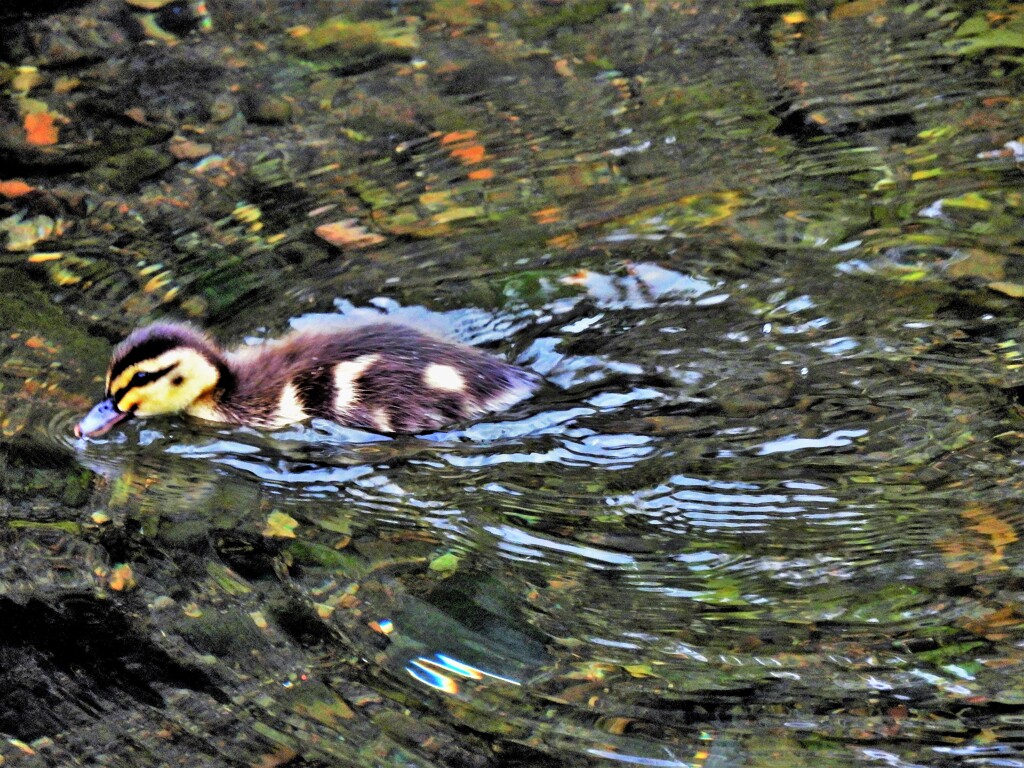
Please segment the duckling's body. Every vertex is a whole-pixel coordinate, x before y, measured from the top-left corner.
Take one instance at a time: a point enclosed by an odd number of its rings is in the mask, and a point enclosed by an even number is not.
[[[314,417],[332,420],[342,425],[385,432],[421,432],[512,405],[530,395],[539,383],[537,376],[473,348],[439,338],[402,325],[383,322],[327,331],[297,332],[273,342],[225,351],[204,334],[186,325],[160,323],[136,330],[115,349],[107,376],[106,397],[75,428],[76,436],[99,436],[124,419],[183,412],[206,420],[273,429]]]

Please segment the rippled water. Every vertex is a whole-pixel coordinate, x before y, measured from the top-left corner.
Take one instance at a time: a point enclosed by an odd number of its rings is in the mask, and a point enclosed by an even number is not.
[[[375,138],[352,175],[320,188],[339,105],[296,133],[245,134],[233,147],[239,164],[273,155],[293,177],[264,193],[264,233],[235,209],[197,225],[161,197],[195,192],[212,160],[131,199],[138,220],[82,213],[74,243],[83,263],[53,259],[69,272],[35,270],[0,302],[9,337],[0,341],[2,575],[0,661],[8,670],[2,732],[47,765],[78,764],[109,739],[112,765],[169,765],[178,748],[202,765],[643,766],[1024,766],[1020,726],[1024,637],[1020,556],[1020,353],[1021,159],[1006,147],[1021,124],[1020,80],[993,74],[996,60],[962,61],[947,44],[970,11],[942,4],[851,3],[789,19],[778,4],[618,8],[595,27],[597,45],[621,43],[623,64],[589,75],[579,50],[551,68],[549,49],[506,65],[489,46],[508,44],[500,24],[466,43],[444,26],[423,30],[426,64],[396,69],[386,85],[427,113],[424,81],[465,112],[498,175],[493,182],[467,181],[447,135]],[[164,314],[196,314],[226,340],[243,341],[384,314],[485,347],[545,376],[541,392],[508,412],[436,433],[391,438],[317,421],[270,433],[169,419],[133,422],[97,441],[74,440],[70,429],[94,396],[110,344],[133,323]],[[383,246],[310,263],[308,231],[288,235],[295,251],[279,256],[267,234],[320,208],[338,205],[388,234]],[[275,83],[312,114],[305,88],[335,88],[310,65],[307,82],[281,62]],[[158,242],[175,296],[154,305],[149,241]],[[93,240],[117,231],[118,245],[86,265]],[[57,708],[53,720],[20,718],[17,709]],[[589,44],[566,35],[553,47]],[[2,267],[25,268],[18,251]]]
[[[926,350],[946,324],[864,281],[859,302],[845,301],[850,287],[821,281],[822,257],[790,260],[767,303],[748,284],[637,262],[613,274],[588,273],[577,296],[489,317],[474,312],[468,338],[496,339],[549,380],[546,390],[509,414],[442,433],[387,439],[316,422],[271,434],[156,421],[134,424],[109,439],[74,445],[83,464],[115,479],[128,471],[150,485],[139,503],[166,521],[209,507],[226,488],[251,500],[224,510],[242,530],[261,530],[271,509],[292,517],[303,545],[342,553],[334,564],[312,551],[293,552],[290,586],[313,604],[330,605],[347,584],[367,579],[365,569],[391,571],[402,593],[367,602],[360,619],[387,625],[393,640],[374,670],[417,698],[458,698],[460,719],[495,718],[485,727],[568,759],[573,754],[646,765],[694,765],[715,757],[724,764],[761,764],[813,735],[829,764],[893,760],[893,751],[868,747],[899,727],[899,744],[924,744],[941,763],[944,742],[963,739],[963,722],[913,722],[908,708],[962,707],[1001,688],[997,648],[977,650],[990,588],[977,585],[1015,572],[1005,564],[1019,518],[999,477],[1017,464],[990,443],[1011,412],[1002,392],[970,382],[957,355]],[[451,577],[424,579],[423,565],[451,556]],[[942,664],[923,660],[952,643],[972,648]],[[378,654],[357,644],[346,653]]]

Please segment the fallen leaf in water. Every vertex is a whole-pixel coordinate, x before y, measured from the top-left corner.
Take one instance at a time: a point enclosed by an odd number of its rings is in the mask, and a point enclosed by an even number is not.
[[[21,214],[17,214],[0,221],[0,233],[6,232],[8,237],[6,247],[8,251],[17,252],[31,250],[37,242],[64,233],[64,222],[42,215],[23,220]]]
[[[52,91],[57,94],[65,94],[74,90],[81,85],[81,79],[73,76],[60,76],[55,80]]]
[[[17,73],[10,82],[13,90],[17,92],[26,93],[44,82],[44,78],[36,67],[28,66],[17,67]]]
[[[532,212],[531,215],[538,224],[550,224],[558,222],[562,217],[562,209],[556,206]]]
[[[432,217],[434,222],[438,224],[446,224],[455,221],[471,218],[476,218],[484,215],[484,209],[480,206],[464,206],[451,208],[436,214]]]
[[[121,591],[135,587],[136,583],[131,567],[127,564],[118,564],[111,569],[108,580],[111,589],[117,591]]]
[[[1013,298],[1024,298],[1024,284],[1015,283],[1003,281],[997,281],[986,284],[989,289],[1002,293]]]
[[[25,182],[18,180],[11,180],[9,181],[0,181],[0,195],[10,199],[19,197],[32,192],[34,188]]]
[[[604,720],[602,726],[604,731],[617,735],[624,735],[629,726],[635,721],[631,718],[623,717],[612,717]]]
[[[212,145],[208,144],[194,142],[190,140],[180,137],[173,137],[170,141],[168,148],[171,155],[180,160],[192,160],[201,158],[210,154],[213,150]]]
[[[831,19],[848,19],[867,15],[885,5],[884,0],[850,0],[852,1],[840,5],[831,12]]]
[[[140,107],[133,107],[124,111],[124,115],[133,121],[141,125],[147,125],[149,124],[144,110]]]
[[[314,230],[319,237],[332,245],[341,248],[364,248],[384,242],[387,238],[377,233],[371,232],[358,223],[358,219],[345,219],[339,221],[321,225]]]
[[[267,537],[290,538],[296,538],[295,530],[299,524],[295,519],[288,515],[278,511],[274,511],[268,516],[267,525],[262,534]]]
[[[34,146],[47,146],[57,144],[59,140],[59,130],[56,124],[54,115],[48,112],[29,112],[24,119],[24,127],[27,143]]]
[[[561,58],[554,61],[554,70],[561,76],[567,78],[575,77],[575,73],[571,65],[568,60],[564,58]]]
[[[459,562],[459,557],[452,553],[447,553],[436,558],[430,563],[429,568],[432,571],[444,574],[452,574],[457,570]]]
[[[472,144],[462,147],[454,148],[451,152],[452,157],[456,158],[466,165],[471,165],[481,162],[487,157],[485,147],[480,144]]]
[[[458,131],[445,134],[441,139],[441,144],[446,145],[454,143],[464,142],[473,139],[477,135],[477,131],[473,130],[468,130],[464,131]]]
[[[625,665],[623,668],[628,674],[635,678],[657,677],[657,675],[650,664],[633,664],[629,665]]]
[[[993,203],[977,192],[970,192],[958,197],[946,198],[942,200],[943,205],[947,207],[958,208],[981,211],[987,211],[993,209]]]

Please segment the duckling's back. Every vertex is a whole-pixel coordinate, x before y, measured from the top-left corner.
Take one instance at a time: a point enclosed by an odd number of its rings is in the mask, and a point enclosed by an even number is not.
[[[407,326],[390,323],[378,323],[330,332],[301,332],[260,348],[243,350],[232,357],[238,387],[220,403],[225,416],[241,423],[259,421],[264,426],[280,426],[309,417],[327,418],[347,426],[387,432],[421,432],[510,406],[530,395],[538,386],[540,377],[469,346],[434,337]],[[254,418],[262,412],[267,418]]]

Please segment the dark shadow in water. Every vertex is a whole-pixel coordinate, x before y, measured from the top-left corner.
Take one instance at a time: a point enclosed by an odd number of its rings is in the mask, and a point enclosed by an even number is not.
[[[0,598],[0,731],[27,741],[64,729],[71,723],[86,724],[115,710],[142,706],[163,707],[160,685],[203,692],[224,704],[226,698],[202,671],[176,662],[133,627],[135,623],[112,603],[102,603],[86,596],[71,596],[57,603],[46,604],[34,599],[23,605]]]

